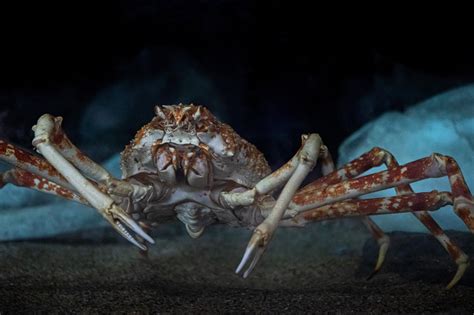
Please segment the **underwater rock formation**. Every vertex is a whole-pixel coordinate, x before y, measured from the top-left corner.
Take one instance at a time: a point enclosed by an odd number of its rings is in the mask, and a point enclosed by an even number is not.
[[[474,85],[469,85],[440,94],[412,107],[403,113],[399,112],[388,112],[361,128],[343,142],[339,149],[339,166],[347,162],[376,146],[384,148],[391,152],[401,165],[405,163],[430,155],[435,152],[454,157],[458,163],[471,190],[474,189]],[[408,213],[402,214],[374,216],[374,220],[386,231],[392,231],[396,230],[426,232],[424,226],[412,215]],[[433,217],[445,229],[467,230],[463,223],[454,213],[450,205],[432,213]],[[417,192],[437,190],[442,191],[450,191],[449,180],[445,177],[436,179],[430,179],[412,184],[413,189]],[[391,189],[366,196],[375,197],[393,195],[395,190]],[[370,173],[383,170],[383,166],[370,171]]]

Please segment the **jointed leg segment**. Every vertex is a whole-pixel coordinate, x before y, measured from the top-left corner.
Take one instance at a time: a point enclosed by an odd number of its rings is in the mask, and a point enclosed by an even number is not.
[[[0,174],[0,188],[7,184],[12,184],[16,186],[31,188],[39,191],[61,197],[66,199],[75,201],[84,204],[88,205],[87,201],[76,193],[53,182],[48,180],[43,177],[16,167],[5,172]]]
[[[227,207],[234,208],[238,206],[245,206],[252,205],[255,201],[256,196],[267,194],[284,185],[294,173],[300,163],[300,159],[301,151],[303,150],[305,141],[307,142],[308,136],[304,135],[302,137],[303,147],[293,156],[291,160],[286,163],[281,167],[257,183],[254,188],[241,192],[222,192],[220,196],[221,203]],[[313,139],[319,138],[319,135],[314,135]]]
[[[356,177],[365,171],[375,166],[376,161],[372,157],[377,153],[372,151],[376,151],[378,148],[373,149],[364,159],[365,163],[361,163],[366,166],[358,169],[348,169],[344,167],[336,172],[335,164],[326,146],[321,146],[320,155],[321,168],[323,177],[322,177],[303,188],[299,190],[297,194],[304,192],[306,188],[315,187],[323,187],[343,181],[344,179]],[[380,269],[383,263],[390,241],[388,236],[383,231],[370,217],[363,217],[363,222],[369,230],[378,243],[379,245],[379,252],[377,262],[373,272],[369,278],[376,274]]]
[[[416,161],[400,167],[391,154],[379,148],[374,149],[336,171],[302,189],[295,197],[296,202],[293,206],[300,207],[302,199],[321,199],[317,196],[332,197],[335,189],[341,194],[347,193],[352,194],[351,188],[356,187],[363,193],[371,192],[378,184],[379,190],[394,186],[398,195],[410,194],[412,199],[419,198],[421,194],[414,194],[409,184],[403,184],[403,181],[409,182],[431,177],[436,177],[448,175],[453,190],[455,211],[465,222],[472,231],[472,218],[474,211],[473,200],[456,163],[452,158],[435,154],[430,157]],[[448,285],[448,289],[458,282],[468,265],[468,257],[448,237],[428,213],[422,208],[414,208],[414,200],[411,200],[404,211],[421,211],[413,213],[428,229],[437,239],[458,265],[458,269],[452,281]],[[346,210],[352,207],[353,200],[346,200],[309,211],[297,216],[298,218],[307,217],[309,212],[314,214],[313,220],[324,212],[323,218],[331,217],[341,206]],[[345,179],[354,177],[370,168],[370,164],[374,166],[379,165],[383,162],[392,172],[383,172],[344,182],[340,185],[329,186],[338,179]],[[378,205],[385,207],[381,210],[400,211],[397,207],[391,207],[390,202],[394,202],[393,206],[400,206],[399,199],[386,198],[384,202]],[[373,232],[374,236],[381,235],[377,227],[369,222],[365,222]],[[370,199],[366,202],[374,201],[370,205],[371,211],[376,211],[377,199]],[[381,247],[377,266],[381,265],[383,258],[380,254],[384,254]],[[365,201],[355,207],[361,207],[359,214],[364,212]],[[291,214],[302,210],[293,208]],[[402,184],[393,185],[398,181]],[[450,197],[448,203],[453,203]],[[345,215],[351,213],[346,211]],[[458,208],[460,203],[462,207]],[[444,199],[448,198],[444,195]]]
[[[255,230],[247,247],[242,260],[236,270],[236,273],[240,273],[246,264],[250,264],[242,276],[247,277],[257,264],[279,223],[291,200],[304,179],[313,168],[316,163],[321,145],[320,135],[312,134],[303,138],[303,146],[294,158],[282,168],[261,181],[258,185],[263,182],[268,189],[274,189],[285,180],[289,178],[284,187],[270,213],[266,218]]]
[[[306,190],[304,194],[298,193],[293,199],[289,207],[288,215],[302,212],[329,204],[347,199],[353,198],[373,192],[395,187],[428,178],[440,177],[447,175],[450,179],[454,201],[454,210],[466,224],[472,232],[474,229],[474,201],[455,161],[451,158],[437,154],[400,166],[396,167],[389,170],[345,181],[319,189],[315,188]]]
[[[128,240],[145,251],[146,246],[133,237],[125,227],[126,226],[132,231],[151,243],[155,242],[147,235],[135,221],[131,219],[125,211],[119,207],[111,197],[98,189],[94,183],[82,175],[68,160],[68,157],[79,168],[83,169],[85,173],[94,178],[105,181],[107,176],[111,176],[99,166],[84,157],[77,159],[79,150],[70,148],[71,152],[75,152],[75,156],[69,153],[64,157],[62,153],[65,149],[58,149],[55,143],[58,142],[60,147],[65,142],[64,133],[58,131],[60,128],[61,119],[56,119],[50,115],[44,115],[40,117],[37,125],[33,127],[35,134],[33,144],[38,150],[48,161],[74,188],[91,206],[97,209],[118,232]],[[84,165],[78,160],[87,161]]]
[[[58,171],[47,161],[43,158],[26,151],[18,147],[1,140],[0,141],[0,160],[25,171],[55,183],[70,190],[75,190]]]
[[[387,166],[387,161],[391,155],[390,153],[381,149],[377,148],[372,149],[369,153],[365,154],[361,160],[361,167],[355,168],[343,167],[337,171],[336,170],[334,162],[326,146],[322,146],[320,154],[321,166],[323,176],[314,182],[301,189],[298,193],[299,194],[311,187],[323,187],[337,183],[349,178],[354,178],[372,167],[380,165],[383,161]],[[372,274],[368,277],[369,279],[379,271],[382,266],[390,242],[389,238],[377,224],[369,217],[367,215],[361,219],[377,242],[379,246],[379,251],[376,265]],[[380,153],[382,153],[382,158],[380,158]],[[396,194],[399,194],[398,189]]]
[[[53,117],[47,114],[39,118],[38,124],[42,123],[44,125],[48,122],[49,134],[49,141],[62,156],[71,163],[85,176],[100,184],[108,193],[120,196],[132,196],[137,199],[146,194],[147,191],[145,187],[130,184],[128,182],[115,179],[108,171],[89,158],[83,153],[72,143],[64,132],[61,127],[62,117]],[[32,142],[35,146],[35,141]]]

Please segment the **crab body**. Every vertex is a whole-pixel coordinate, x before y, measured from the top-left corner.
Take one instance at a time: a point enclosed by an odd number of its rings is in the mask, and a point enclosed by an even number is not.
[[[219,121],[206,108],[199,106],[166,105],[155,107],[155,116],[152,121],[139,130],[135,137],[121,154],[121,167],[124,180],[149,185],[158,182],[168,187],[165,193],[154,200],[147,199],[142,202],[135,200],[127,200],[124,207],[133,218],[146,226],[156,226],[163,221],[176,217],[185,224],[190,235],[194,237],[199,236],[205,226],[214,223],[253,226],[256,222],[242,221],[246,216],[238,217],[232,210],[223,208],[218,195],[224,191],[237,191],[250,188],[272,171],[262,153],[253,145],[240,137],[231,127]]]

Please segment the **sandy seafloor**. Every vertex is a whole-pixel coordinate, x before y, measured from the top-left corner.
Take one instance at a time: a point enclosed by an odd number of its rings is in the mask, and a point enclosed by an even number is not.
[[[455,266],[439,244],[430,235],[398,232],[391,233],[391,246],[385,266],[379,274],[370,281],[365,280],[375,262],[376,244],[358,220],[313,225],[306,229],[280,229],[254,272],[246,281],[233,274],[250,236],[250,231],[224,227],[213,227],[198,240],[191,240],[179,225],[163,226],[154,234],[157,244],[151,248],[148,259],[143,258],[134,247],[116,237],[111,229],[88,232],[45,240],[6,242],[0,244],[0,312],[41,312],[104,313],[114,312],[133,313],[363,313],[413,313],[474,314],[474,268],[469,269],[460,283],[450,291],[444,288],[454,273]],[[458,242],[469,256],[474,257],[474,235],[462,232],[449,232],[450,236]]]

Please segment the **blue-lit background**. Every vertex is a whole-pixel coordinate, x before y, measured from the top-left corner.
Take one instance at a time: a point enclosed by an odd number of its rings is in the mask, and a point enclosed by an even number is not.
[[[363,36],[355,29],[334,30],[331,24],[318,24],[312,16],[289,20],[286,12],[277,1],[265,6],[251,2],[225,1],[217,3],[178,1],[142,1],[138,3],[123,1],[114,6],[97,4],[92,7],[69,3],[63,7],[11,8],[4,9],[12,19],[3,30],[0,66],[0,137],[31,149],[32,127],[39,116],[45,112],[64,117],[64,128],[74,142],[93,159],[118,172],[117,155],[141,126],[152,118],[154,104],[192,103],[205,105],[221,119],[262,150],[274,169],[291,157],[299,146],[301,133],[318,132],[340,164],[377,145],[390,149],[402,164],[438,151],[458,158],[467,180],[473,185],[473,87],[467,87],[453,91],[415,108],[411,107],[443,92],[465,86],[474,81],[473,49],[464,42],[446,39],[434,42],[426,38],[432,29],[410,30],[411,39],[398,40],[389,36],[383,39]],[[48,236],[106,225],[95,211],[30,191],[8,186],[0,190],[0,239],[9,239]],[[385,217],[380,223],[388,230],[424,230],[415,220]],[[446,228],[463,228],[457,219],[446,215],[449,209],[438,216]],[[420,190],[447,189],[446,179],[415,187]]]

